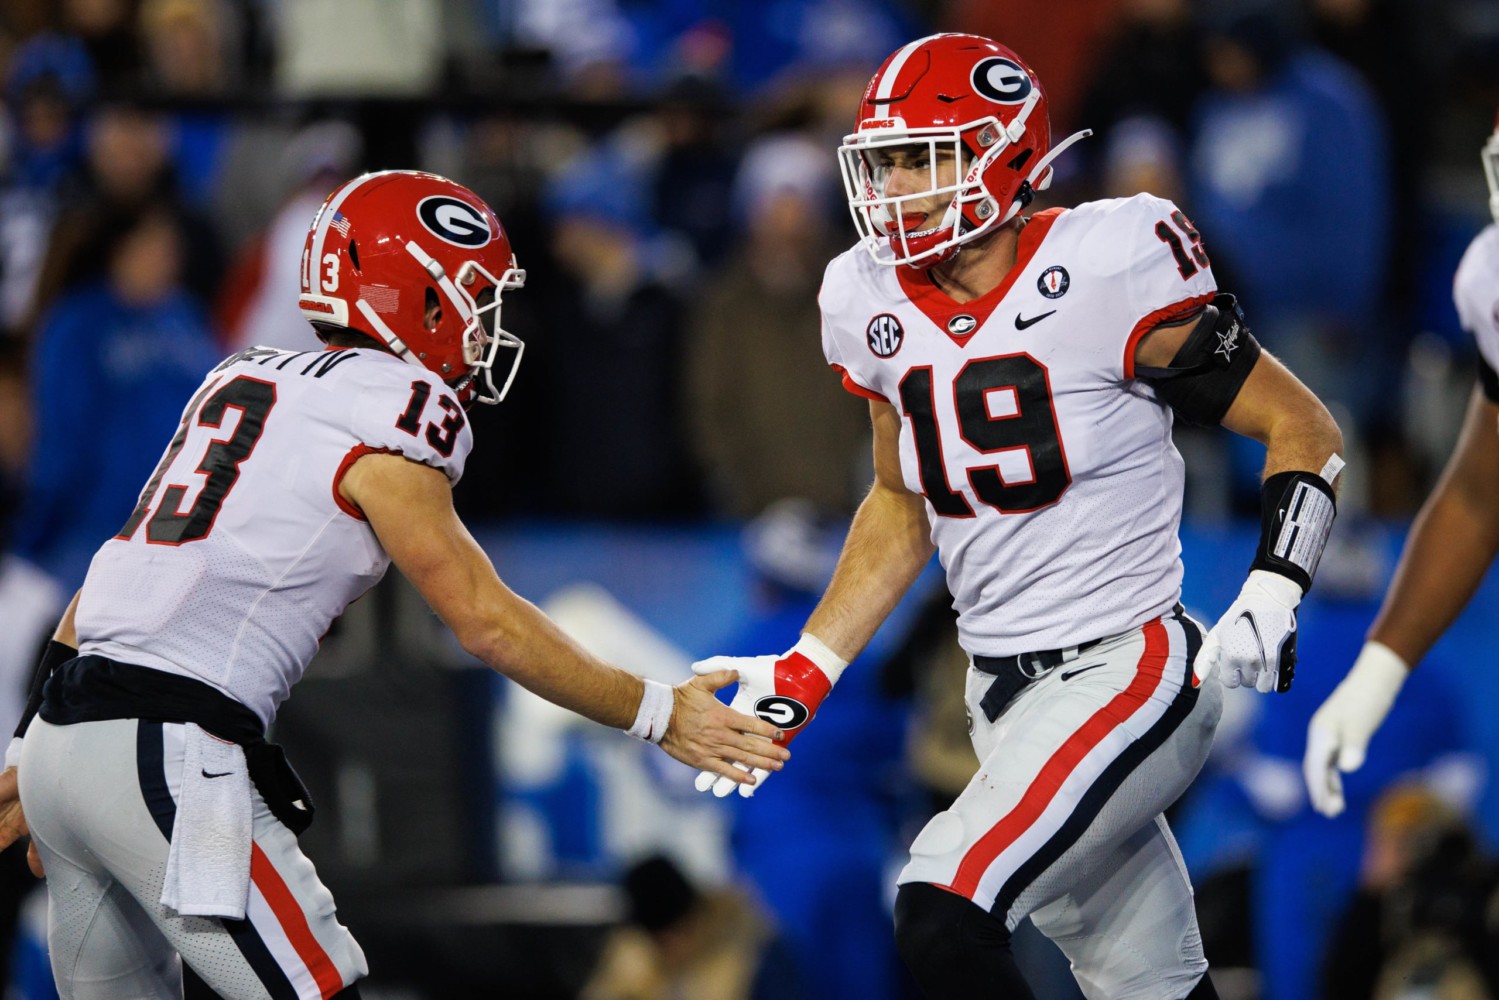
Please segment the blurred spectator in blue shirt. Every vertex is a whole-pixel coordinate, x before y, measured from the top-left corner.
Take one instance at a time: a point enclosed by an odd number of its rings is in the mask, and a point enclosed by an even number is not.
[[[93,91],[93,70],[86,51],[78,40],[52,34],[36,35],[14,51],[4,91],[8,123],[9,155],[0,192],[0,324],[16,329],[29,316],[60,193],[81,169],[83,160],[82,108]]]
[[[146,0],[140,10],[140,26],[146,61],[143,84],[149,93],[170,100],[199,104],[198,108],[179,111],[171,116],[171,147],[178,181],[185,197],[194,205],[208,205],[215,194],[235,119],[225,110],[202,105],[227,97],[238,67],[228,43],[235,33],[230,7],[222,0]]]
[[[200,308],[181,288],[179,274],[184,243],[179,219],[169,208],[159,205],[107,221],[91,249],[103,266],[103,274],[58,298],[40,327],[32,366],[35,435],[16,538],[17,550],[72,590],[80,585],[94,551],[124,523],[160,455],[160,442],[171,437],[186,403],[218,356]]]
[[[226,272],[225,255],[213,217],[184,203],[171,157],[171,130],[163,116],[128,100],[111,99],[96,106],[86,128],[86,160],[79,190],[61,205],[38,280],[33,315],[40,315],[63,290],[76,286],[99,259],[96,242],[99,220],[140,213],[157,204],[171,206],[183,252],[176,264],[183,286],[201,301],[210,302]]]
[[[1360,359],[1379,352],[1388,339],[1381,298],[1390,248],[1389,151],[1383,118],[1366,85],[1347,65],[1303,43],[1293,12],[1273,0],[1226,0],[1205,10],[1207,65],[1214,84],[1199,103],[1190,160],[1191,214],[1205,235],[1219,281],[1246,302],[1257,336],[1330,404],[1342,404],[1363,434],[1387,416],[1391,391],[1380,371],[1397,367],[1359,364]],[[1258,484],[1258,454],[1241,459],[1240,466]]]

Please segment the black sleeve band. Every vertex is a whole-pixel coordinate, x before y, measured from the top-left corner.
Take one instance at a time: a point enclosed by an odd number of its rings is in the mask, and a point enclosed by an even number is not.
[[[1317,475],[1300,471],[1278,473],[1266,479],[1262,487],[1262,528],[1258,549],[1250,570],[1260,569],[1278,573],[1296,581],[1305,594],[1309,590],[1332,527],[1336,512],[1335,496],[1330,485]]]
[[[1479,382],[1485,396],[1490,402],[1499,403],[1499,373],[1490,365],[1484,357],[1480,354],[1478,361],[1479,371]]]
[[[1136,375],[1154,386],[1158,398],[1169,405],[1187,422],[1208,426],[1219,425],[1262,354],[1262,349],[1251,333],[1235,297],[1227,293],[1219,293],[1203,311],[1195,326],[1167,368],[1136,367]]]
[[[24,737],[30,722],[37,713],[42,703],[45,684],[55,670],[63,664],[77,656],[77,649],[55,640],[50,640],[47,644],[35,672],[31,685],[27,703],[13,735],[17,737]]]

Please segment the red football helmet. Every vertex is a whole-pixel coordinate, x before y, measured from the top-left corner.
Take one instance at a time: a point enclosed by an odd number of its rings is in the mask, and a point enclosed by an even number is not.
[[[312,222],[302,256],[300,309],[316,328],[351,328],[374,338],[402,359],[435,372],[458,391],[461,400],[496,403],[503,399],[518,369],[525,344],[498,325],[501,293],[522,287],[525,279],[501,224],[487,204],[467,188],[431,173],[393,170],[363,175],[342,185],[328,197]],[[494,387],[492,367],[501,346],[516,351],[501,389]]]
[[[1482,160],[1489,189],[1491,214],[1495,220],[1499,222],[1499,117],[1496,117],[1495,129],[1485,144],[1482,151]]]
[[[1052,149],[1046,97],[1039,79],[1013,51],[979,35],[937,34],[911,42],[890,55],[871,80],[862,99],[855,132],[845,137],[838,153],[850,207],[862,243],[878,263],[926,268],[952,258],[961,246],[1012,219],[1051,179],[1049,164],[1058,153],[1090,132],[1078,132]],[[887,197],[884,190],[889,171],[878,162],[877,149],[924,146],[931,179],[926,191]],[[903,205],[937,195],[952,199],[940,224],[922,231],[907,231]],[[940,183],[937,166],[939,148],[951,151],[956,167],[955,183]]]

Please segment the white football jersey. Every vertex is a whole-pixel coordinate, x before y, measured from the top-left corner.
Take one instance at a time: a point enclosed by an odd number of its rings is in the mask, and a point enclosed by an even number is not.
[[[1198,233],[1173,203],[1146,194],[1037,213],[1021,230],[1016,264],[999,286],[977,300],[959,305],[936,289],[924,271],[877,266],[860,247],[846,252],[829,264],[821,293],[824,352],[851,392],[891,403],[903,416],[898,449],[905,486],[925,496],[931,530],[959,616],[960,639],[969,654],[999,656],[1064,647],[1123,631],[1168,611],[1179,598],[1181,575],[1179,532],[1184,467],[1171,439],[1172,413],[1133,372],[1133,353],[1140,335],[1159,324],[1186,316],[1210,301],[1217,287]]]
[[[1499,224],[1490,224],[1470,243],[1454,276],[1454,300],[1462,326],[1474,336],[1484,361],[1490,368],[1499,371]]]
[[[76,619],[81,651],[202,680],[247,706],[269,725],[335,617],[383,576],[390,560],[361,512],[338,495],[339,480],[357,458],[372,451],[393,452],[439,469],[456,483],[473,440],[458,397],[436,375],[377,350],[288,351],[251,347],[216,367],[187,406],[180,426],[128,521],[95,555],[82,590]]]

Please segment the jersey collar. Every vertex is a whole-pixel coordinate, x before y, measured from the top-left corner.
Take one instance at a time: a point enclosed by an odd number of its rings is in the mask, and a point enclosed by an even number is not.
[[[895,269],[901,288],[913,304],[960,347],[964,346],[985,322],[1003,299],[1035,254],[1050,228],[1066,209],[1051,208],[1031,216],[1019,234],[1015,262],[1001,282],[978,298],[959,304],[935,285],[928,271],[902,266]],[[971,317],[974,322],[970,325],[954,321],[963,316]],[[966,327],[966,332],[953,332]]]

